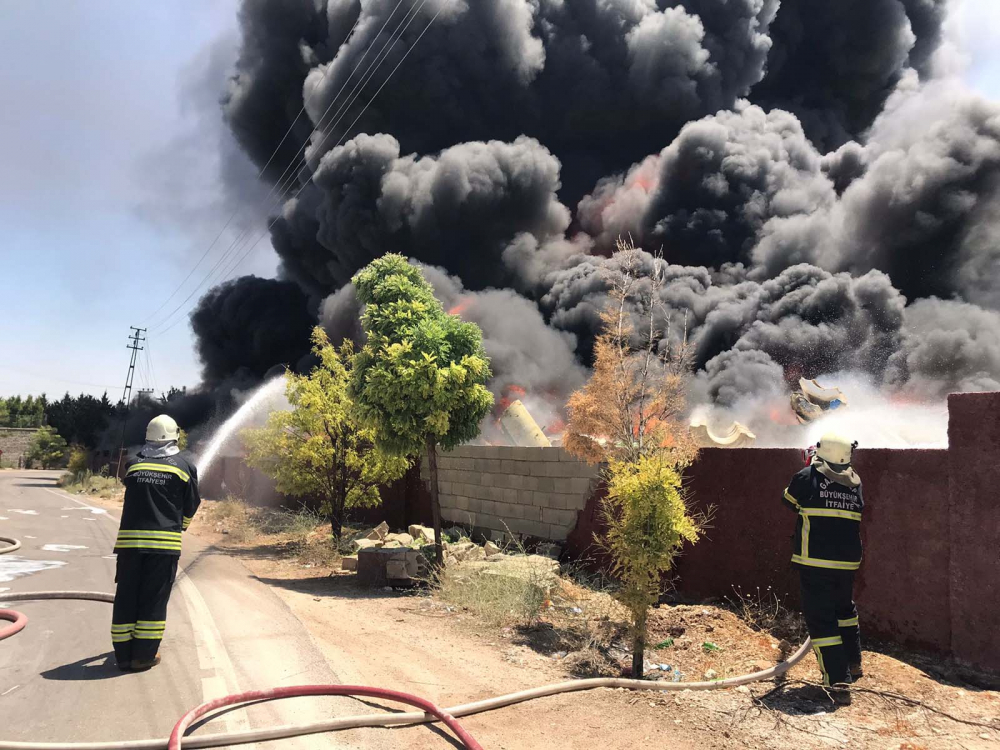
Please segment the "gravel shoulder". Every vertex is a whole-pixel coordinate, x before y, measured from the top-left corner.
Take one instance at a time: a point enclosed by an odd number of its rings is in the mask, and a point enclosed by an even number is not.
[[[605,689],[546,698],[465,719],[462,723],[489,749],[634,748],[640,743],[699,749],[774,748],[781,750],[836,747],[906,750],[1000,749],[1000,693],[962,683],[954,669],[915,654],[867,651],[861,688],[902,694],[970,721],[995,724],[996,729],[959,723],[921,707],[874,694],[858,693],[852,706],[835,710],[812,688],[796,681],[819,681],[819,672],[811,656],[793,670],[784,686],[769,682],[727,691],[655,693]],[[277,553],[273,545],[236,544],[206,523],[194,532],[236,556],[258,580],[272,587],[309,631],[333,671],[344,682],[393,688],[422,695],[444,707],[572,678],[581,666],[572,657],[580,645],[577,628],[566,622],[567,612],[584,619],[611,620],[604,602],[600,609],[569,582],[538,625],[530,628],[484,626],[471,615],[424,593],[358,589],[353,575]],[[710,669],[720,678],[776,664],[792,644],[751,629],[728,609],[708,605],[663,606],[654,612],[651,642],[673,641],[659,650],[667,679],[700,680]],[[445,746],[441,733],[424,727],[352,730],[343,739],[358,747],[438,748]],[[614,647],[603,651],[614,660]]]

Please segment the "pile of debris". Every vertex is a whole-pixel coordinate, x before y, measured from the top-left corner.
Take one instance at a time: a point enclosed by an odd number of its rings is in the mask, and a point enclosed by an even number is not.
[[[720,431],[716,431],[711,428],[705,415],[699,415],[692,418],[690,425],[692,434],[699,447],[743,448],[752,446],[756,440],[756,435],[739,422],[733,422]]]
[[[352,541],[356,554],[342,558],[342,570],[357,572],[360,585],[369,586],[411,586],[429,579],[434,558],[434,530],[423,525],[410,525],[405,533],[391,533],[388,524],[384,522]],[[518,577],[529,571],[535,576],[541,570],[544,577],[555,579],[559,569],[558,557],[561,552],[559,545],[549,543],[538,546],[537,554],[509,554],[490,539],[481,545],[471,540],[460,527],[442,529],[442,543],[445,565],[460,565],[464,568],[480,570],[481,565],[489,564],[489,570]]]
[[[799,379],[799,390],[792,393],[790,397],[791,407],[799,423],[806,424],[813,421],[831,411],[847,406],[847,398],[839,388],[835,387],[826,388],[822,386],[815,380]]]

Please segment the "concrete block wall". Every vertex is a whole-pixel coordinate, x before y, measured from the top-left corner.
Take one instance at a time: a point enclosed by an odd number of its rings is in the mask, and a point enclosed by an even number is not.
[[[0,427],[0,449],[3,453],[0,459],[4,467],[17,467],[19,459],[23,459],[24,455],[30,447],[38,428],[26,428]]]
[[[473,528],[496,538],[508,531],[514,534],[562,542],[577,522],[578,514],[585,506],[599,469],[573,458],[561,448],[530,448],[491,446],[461,446],[451,451],[438,453],[439,487],[443,521]],[[427,464],[425,458],[420,470],[422,481],[428,482]]]

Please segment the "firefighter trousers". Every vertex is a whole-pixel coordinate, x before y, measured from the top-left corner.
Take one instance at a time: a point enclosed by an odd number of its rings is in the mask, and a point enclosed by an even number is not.
[[[854,571],[835,570],[804,566],[799,566],[801,590],[801,600],[803,612],[825,685],[850,682],[849,667],[861,664],[860,632],[857,611],[853,598]]]
[[[117,554],[116,588],[111,629],[112,641],[117,662],[121,665],[150,661],[156,656],[165,628],[168,601],[176,573],[179,556],[133,551],[122,551]]]

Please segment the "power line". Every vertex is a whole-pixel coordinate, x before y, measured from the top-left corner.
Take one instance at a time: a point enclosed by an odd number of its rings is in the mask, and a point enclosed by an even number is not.
[[[207,283],[214,284],[219,277],[215,274],[220,268],[224,269],[221,276],[226,276],[230,271],[225,269],[225,265],[235,253],[239,253],[249,241],[250,237],[256,230],[248,226],[242,230],[238,236],[234,239],[201,281],[181,303],[176,307],[164,318],[152,327],[158,329],[161,333],[165,333],[175,326],[182,318],[170,322],[174,315],[190,301]],[[289,175],[289,170],[297,164],[300,156],[309,144],[307,139],[298,149],[281,174],[262,201],[261,208],[267,208],[266,204],[277,188],[279,194],[275,199],[277,209],[280,209],[286,197],[294,185],[298,170],[293,170]],[[340,88],[330,101],[326,109],[317,121],[317,128],[319,128],[350,82],[356,72],[361,69],[362,64],[374,45],[365,48],[364,54],[360,57]],[[384,60],[381,54],[390,46],[390,40],[395,45],[393,38],[403,25],[406,15],[403,20],[390,35],[382,49],[375,57],[361,77],[362,83],[370,79],[369,73],[379,68]],[[397,11],[403,4],[403,0],[399,0],[391,13],[387,16],[375,38],[380,37]],[[354,102],[357,98],[355,94],[358,90],[357,83],[348,95],[348,105]],[[265,232],[270,231],[278,217],[274,218],[268,225]],[[331,70],[332,64],[324,73],[324,81]],[[320,143],[320,149],[328,136],[327,132]],[[336,110],[339,114],[344,107],[344,103]],[[411,6],[411,10],[415,7],[419,10],[425,0],[418,6]],[[303,104],[303,111],[307,104]]]
[[[131,397],[137,353],[144,348],[138,345],[146,339],[140,334],[145,333],[146,329],[130,326],[132,333],[129,337],[130,342],[127,346],[131,351],[129,368],[127,374],[122,401],[124,405],[123,425],[116,478],[120,477],[122,457],[124,450],[124,446],[128,415]]]
[[[365,105],[360,112],[346,129],[336,143],[332,148],[336,148],[350,130],[355,125],[375,99],[394,74],[402,64],[411,51],[415,48],[417,44],[423,36],[433,24],[444,8],[444,5],[442,5],[414,41],[412,45],[405,52],[392,70],[376,91],[372,97]],[[272,219],[265,229],[256,239],[242,255],[238,257],[235,263],[231,264],[224,273],[223,281],[228,280],[228,279],[239,265],[248,257],[259,243],[269,232],[276,222],[280,219],[280,215]],[[421,0],[419,5],[415,6],[416,10],[406,23],[399,35],[391,44],[388,41],[383,50],[390,49],[398,42],[402,35],[419,12],[419,11],[426,2],[428,0]],[[164,329],[161,330],[160,333],[165,333],[170,330],[180,322],[183,318],[183,317],[176,320]],[[295,200],[305,187],[310,183],[306,182],[300,186],[290,200]],[[322,147],[326,140],[332,133],[332,130],[325,134],[317,150]],[[375,71],[381,64],[385,58],[384,56],[374,67]],[[368,76],[364,81],[366,83],[370,80],[372,76]],[[346,105],[348,106],[357,98],[356,96]],[[220,263],[225,259],[225,255],[220,259]],[[390,35],[390,39],[394,36],[396,32]],[[247,243],[243,243],[243,247],[247,247]],[[401,21],[399,26],[403,26],[403,21]],[[188,296],[188,300],[193,294]],[[407,19],[404,15],[404,21]],[[409,11],[406,15],[409,16]],[[397,31],[400,29],[397,26]],[[337,121],[338,123],[340,118],[339,117]],[[230,254],[227,251],[226,255]],[[169,316],[164,322],[169,319]],[[283,198],[283,195],[279,200]],[[230,249],[233,249],[232,245]]]
[[[153,313],[147,316],[146,321],[152,321],[155,317],[180,290],[184,286],[221,238],[241,209],[241,205],[236,207],[222,228],[206,249],[198,261],[191,269],[187,275]],[[304,99],[302,106],[265,164],[260,170],[255,179],[261,179],[267,168],[273,160],[301,117],[311,99]],[[354,24],[345,38],[345,42],[350,39],[364,15],[360,13]],[[333,66],[331,61],[324,72],[322,80],[325,80]],[[293,158],[292,163],[297,159],[298,154]]]
[[[415,18],[427,0],[422,0],[419,4],[412,5],[358,81],[351,90],[346,101],[342,102],[336,113],[337,118],[330,126],[330,130],[324,134],[316,150],[321,151],[326,142],[350,107],[362,93],[364,85],[368,83]],[[174,327],[182,318],[170,322],[172,317],[208,282],[215,284],[217,278],[227,279],[249,254],[249,250],[226,269],[225,263],[250,244],[249,236],[255,231],[247,227],[232,242],[198,286],[165,318],[153,328],[164,334]],[[308,140],[299,147],[296,154],[264,200],[269,200],[277,187],[279,194],[275,200],[279,209],[294,185],[298,171],[289,172],[308,145]],[[373,47],[368,46],[354,68],[317,122],[317,128],[321,127],[327,116]],[[376,92],[376,97],[392,75],[441,12],[443,5],[400,60]],[[404,2],[400,0],[384,22],[376,38],[382,35],[396,11]],[[250,246],[251,251],[280,218],[280,213],[267,226],[264,231]],[[374,96],[350,125],[353,126],[374,100]],[[293,197],[297,197],[308,182],[300,186]],[[220,268],[224,269],[219,277],[215,274]],[[334,147],[340,144],[348,128]]]
[[[147,339],[146,347],[147,366],[152,378],[152,382],[153,388],[158,390],[158,386],[151,348],[150,342]]]
[[[102,384],[66,379],[46,374],[41,374],[27,370],[17,368],[4,364],[0,364],[0,368],[8,371],[30,376],[32,377],[52,380],[73,385],[110,389],[116,388],[116,386],[111,384]]]
[[[365,105],[355,118],[345,130],[337,142],[332,148],[338,147],[346,135],[354,126],[362,116],[404,61],[443,10],[444,5],[442,5],[411,45],[406,51],[376,91],[372,97]],[[259,237],[250,248],[229,270],[230,275],[235,270],[256,246],[267,232],[265,232]],[[292,197],[292,199],[296,198],[305,188],[308,182],[300,187]],[[417,6],[417,12],[425,4],[427,0],[422,0],[419,6]],[[407,28],[416,16],[415,12],[407,23]],[[277,219],[275,219],[267,228],[268,232]],[[402,36],[402,32],[398,38],[392,43],[392,47]],[[321,142],[321,146],[329,135],[328,133]]]

